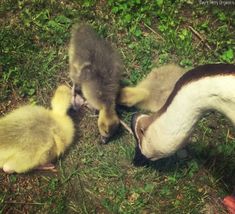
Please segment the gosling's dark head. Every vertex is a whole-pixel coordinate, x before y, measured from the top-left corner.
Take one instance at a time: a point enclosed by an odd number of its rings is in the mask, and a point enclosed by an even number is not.
[[[120,125],[120,121],[116,114],[109,117],[104,117],[101,115],[99,115],[98,124],[99,131],[101,136],[101,142],[105,144],[109,141],[110,137],[111,137],[115,134],[118,129]]]

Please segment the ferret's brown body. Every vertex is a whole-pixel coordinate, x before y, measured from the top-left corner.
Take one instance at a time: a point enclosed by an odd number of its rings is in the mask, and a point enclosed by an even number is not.
[[[135,106],[141,109],[147,110],[153,112],[155,112],[159,110],[165,102],[167,98],[173,89],[175,84],[180,77],[184,74],[184,69],[174,64],[169,64],[158,68],[154,68],[147,77],[134,87],[124,87],[121,91],[119,101],[120,104],[130,107]]]
[[[42,165],[47,164],[64,152],[67,147],[71,144],[74,133],[73,123],[70,117],[66,114],[69,107],[70,107],[71,93],[70,89],[65,86],[59,86],[52,100],[52,110],[50,110],[40,106],[35,106],[27,105],[17,109],[0,119],[0,168],[7,172],[12,172],[23,173]]]
[[[115,131],[119,125],[119,119],[116,113],[115,108],[116,99],[119,91],[119,83],[122,64],[120,59],[116,52],[112,48],[110,44],[103,39],[99,38],[95,31],[90,26],[84,25],[80,26],[76,25],[73,28],[69,48],[69,62],[70,76],[74,85],[75,91],[81,90],[88,103],[95,109],[99,110],[98,128],[102,137],[107,140]],[[73,96],[77,96],[75,92]]]

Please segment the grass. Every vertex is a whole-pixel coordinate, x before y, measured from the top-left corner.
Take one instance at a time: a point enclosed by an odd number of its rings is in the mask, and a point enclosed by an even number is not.
[[[222,7],[214,5],[205,5],[192,1],[156,1],[136,0],[124,1],[120,0],[94,1],[88,0],[74,1],[35,0],[31,1],[3,0],[0,6],[0,111],[2,115],[25,102],[37,103],[49,106],[50,97],[57,84],[64,82],[69,83],[67,47],[71,26],[74,22],[83,21],[91,23],[100,35],[109,39],[121,54],[125,67],[123,74],[123,80],[125,84],[136,84],[150,72],[152,67],[157,66],[171,62],[175,62],[185,67],[192,67],[200,64],[216,62],[234,63],[234,36],[235,14],[232,7]],[[136,167],[132,163],[135,152],[135,139],[122,129],[109,145],[99,145],[99,136],[96,124],[97,119],[90,111],[83,109],[73,116],[78,131],[73,146],[68,150],[63,158],[57,161],[58,173],[33,172],[22,175],[7,175],[1,172],[0,181],[0,213],[143,213],[226,213],[221,203],[221,199],[233,190],[235,173],[234,168],[234,130],[230,123],[222,115],[213,113],[205,116],[198,124],[190,140],[190,144],[185,148],[188,153],[188,157],[180,158],[177,154],[169,158],[148,164],[146,167]],[[132,115],[136,110],[119,109],[124,121],[129,122]]]

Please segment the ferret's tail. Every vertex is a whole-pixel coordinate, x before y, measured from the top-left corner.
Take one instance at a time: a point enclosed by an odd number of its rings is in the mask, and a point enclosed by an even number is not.
[[[55,113],[62,115],[65,115],[71,104],[71,100],[72,94],[71,89],[65,85],[60,85],[56,90],[51,102],[52,111]]]

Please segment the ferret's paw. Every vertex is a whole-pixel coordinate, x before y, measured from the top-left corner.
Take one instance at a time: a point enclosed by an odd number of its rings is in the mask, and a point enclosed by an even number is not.
[[[10,174],[15,172],[15,170],[11,169],[13,168],[8,165],[6,163],[3,167],[3,171],[6,173]]]
[[[85,101],[80,95],[76,94],[76,95],[72,97],[72,101],[71,102],[74,110],[76,110],[76,111],[80,109],[83,104],[84,106],[85,102]]]

